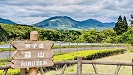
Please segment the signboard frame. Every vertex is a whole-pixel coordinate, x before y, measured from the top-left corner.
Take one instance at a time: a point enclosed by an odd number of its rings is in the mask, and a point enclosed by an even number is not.
[[[16,49],[12,56],[12,60],[13,58],[11,66],[13,68],[27,68],[42,67],[52,66],[54,65],[53,60],[53,55],[54,55],[52,50],[51,49],[53,46],[55,44],[51,41],[37,41],[38,39],[38,35],[37,37],[38,33],[36,32],[31,32],[30,39],[30,41],[14,41],[12,42],[12,46]],[[34,65],[32,64],[36,64],[39,63],[39,65]]]

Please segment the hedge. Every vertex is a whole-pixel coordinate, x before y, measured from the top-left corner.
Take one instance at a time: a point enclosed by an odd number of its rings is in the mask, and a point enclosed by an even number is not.
[[[126,50],[127,49],[114,49],[110,50],[87,50],[75,52],[70,52],[72,53],[59,55],[54,56],[54,60],[55,62],[58,61],[69,60],[73,60],[77,58],[77,56],[82,56],[83,58],[84,59],[91,60],[99,58],[113,55],[120,54],[124,53]]]

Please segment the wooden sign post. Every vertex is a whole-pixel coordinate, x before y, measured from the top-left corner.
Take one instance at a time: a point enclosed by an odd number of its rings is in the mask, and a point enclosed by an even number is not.
[[[38,32],[36,32],[34,31],[30,33],[30,41],[37,41],[38,39]],[[37,67],[33,67],[35,68],[30,68],[29,71],[29,75],[37,75]]]
[[[53,52],[51,50],[52,46],[53,48],[54,43],[50,41],[37,41],[38,39],[38,32],[36,31],[32,31],[30,34],[30,41],[15,41],[12,43],[13,47],[17,50],[13,53],[12,58],[13,58],[11,66],[13,68],[30,68],[29,71],[29,75],[37,75],[37,67],[53,66],[54,65],[53,60]]]

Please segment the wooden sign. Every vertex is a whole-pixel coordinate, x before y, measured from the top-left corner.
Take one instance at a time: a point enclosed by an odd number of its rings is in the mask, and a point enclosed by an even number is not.
[[[13,53],[12,58],[13,58],[11,67],[14,68],[25,68],[40,67],[49,66],[53,66],[54,62],[53,64],[53,57],[52,59],[53,55],[53,51],[52,53],[51,48],[53,47],[54,43],[50,41],[15,41],[12,43],[13,47],[17,50]]]

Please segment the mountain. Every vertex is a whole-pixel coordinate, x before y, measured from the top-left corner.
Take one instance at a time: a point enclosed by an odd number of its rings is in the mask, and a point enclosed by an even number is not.
[[[54,16],[56,17],[52,17],[37,23],[32,26],[34,26],[42,28],[58,29],[67,29],[68,31],[68,29],[72,30],[77,29],[89,29],[93,28],[100,29],[108,28],[112,28],[116,25],[115,24],[114,22],[108,23],[103,23],[94,19],[90,19],[83,21],[77,21],[67,16]]]
[[[81,21],[80,24],[81,26],[88,29],[92,28],[101,29],[107,28],[111,28],[115,27],[115,23],[113,22],[107,23],[103,23],[97,20],[93,19],[87,19],[89,20]]]
[[[80,24],[85,27],[102,27],[103,26],[103,22],[102,24],[101,22],[94,19],[87,19],[89,20],[81,21]]]
[[[0,18],[0,23],[11,24],[16,24],[16,23],[10,20],[6,19]]]
[[[38,23],[34,24],[34,26],[44,28],[50,28],[54,29],[67,28],[78,28],[79,24],[79,22],[72,19],[72,18],[65,16],[54,16],[56,17],[52,17],[48,19],[42,21]]]

